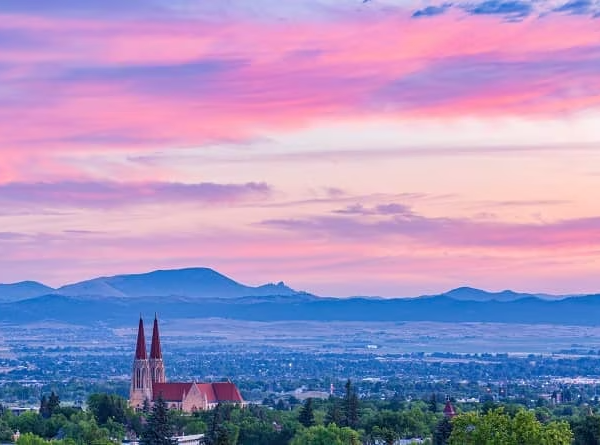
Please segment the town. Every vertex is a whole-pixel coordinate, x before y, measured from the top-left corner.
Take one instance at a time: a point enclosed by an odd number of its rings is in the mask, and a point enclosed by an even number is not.
[[[574,432],[583,431],[581,424],[600,408],[599,387],[600,351],[581,344],[547,353],[461,353],[385,351],[385,341],[378,342],[377,336],[368,337],[370,343],[330,346],[327,351],[314,339],[305,351],[294,350],[295,340],[284,346],[268,345],[247,340],[235,343],[207,341],[208,336],[182,335],[168,329],[174,323],[167,323],[159,338],[158,322],[155,317],[149,354],[146,350],[142,320],[137,328],[107,330],[113,334],[98,336],[98,327],[33,326],[23,331],[24,335],[10,339],[4,335],[4,348],[0,362],[0,401],[10,420],[4,422],[2,439],[7,440],[17,432],[21,434],[41,432],[18,420],[23,413],[31,412],[41,416],[40,400],[55,394],[64,409],[93,413],[94,400],[105,397],[119,406],[122,426],[110,433],[135,442],[142,432],[138,421],[152,406],[144,406],[143,397],[133,404],[128,403],[138,386],[143,396],[143,385],[132,382],[132,365],[153,361],[160,371],[147,370],[148,377],[155,375],[162,381],[190,381],[182,395],[196,382],[221,382],[239,387],[240,399],[211,401],[200,396],[185,404],[190,407],[187,416],[183,400],[164,400],[166,407],[181,413],[174,436],[210,444],[211,411],[225,409],[230,427],[242,428],[226,443],[288,443],[299,432],[301,415],[308,405],[316,417],[308,425],[331,425],[327,416],[341,416],[334,424],[361,431],[363,443],[376,443],[392,436],[394,443],[447,443],[436,439],[449,403],[454,413],[487,412],[499,407],[514,411],[520,407],[536,414],[536,419],[547,422],[553,419],[569,422]],[[254,420],[269,418],[269,439],[257,439],[239,425],[248,416]],[[343,403],[355,395],[357,419],[350,423],[343,419]],[[394,414],[397,423],[382,432],[378,416]],[[183,388],[183,384],[159,383],[154,388],[173,395],[166,387]],[[295,341],[307,342],[311,328],[306,325],[306,332]],[[50,428],[43,435],[48,438],[58,438]],[[96,419],[99,428],[106,425],[107,419]],[[62,346],[57,345],[52,339],[61,338]],[[159,397],[147,393],[151,402]],[[403,416],[415,417],[409,423]]]

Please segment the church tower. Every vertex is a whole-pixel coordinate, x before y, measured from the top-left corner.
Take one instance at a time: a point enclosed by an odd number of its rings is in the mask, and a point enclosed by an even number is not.
[[[157,316],[155,315],[153,330],[149,364],[151,380],[152,383],[164,383],[166,382],[164,365],[162,355],[160,339]]]
[[[134,409],[142,409],[145,400],[152,401],[152,383],[150,377],[150,370],[149,361],[147,357],[143,321],[140,315],[136,351],[133,364],[133,368],[129,402]]]

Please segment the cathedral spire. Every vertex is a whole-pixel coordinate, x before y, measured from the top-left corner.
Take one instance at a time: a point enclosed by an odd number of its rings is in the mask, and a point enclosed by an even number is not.
[[[140,317],[138,331],[136,351],[135,358],[137,360],[143,360],[147,359],[146,346],[144,332],[144,327],[143,320],[140,313]]]
[[[149,364],[151,380],[152,383],[164,383],[166,382],[164,366],[160,341],[157,315],[155,314],[153,329]]]
[[[155,315],[151,346],[150,359],[162,359],[162,354],[160,340],[158,324],[157,316],[155,312]]]
[[[133,364],[133,368],[130,392],[130,405],[136,409],[141,409],[145,400],[152,400],[152,382],[150,378],[150,370],[149,361],[147,357],[143,320],[140,313],[140,316],[135,357]]]

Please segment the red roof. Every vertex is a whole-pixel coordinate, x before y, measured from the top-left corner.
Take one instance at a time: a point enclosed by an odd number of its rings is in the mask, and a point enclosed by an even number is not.
[[[242,403],[243,400],[239,391],[235,384],[230,382],[222,382],[218,383],[153,383],[153,399],[156,400],[162,393],[162,398],[168,402],[179,402],[183,400],[184,394],[188,394],[192,387],[192,385],[196,385],[201,392],[206,395],[207,403]]]
[[[239,391],[235,384],[230,382],[220,382],[218,383],[214,383],[212,384],[216,397],[217,401],[222,402],[234,402],[239,403],[244,402]]]
[[[219,401],[216,396],[215,393],[213,386],[211,383],[196,383],[197,386],[202,393],[206,395],[207,401],[209,403],[218,403]]]
[[[444,415],[448,417],[452,417],[456,416],[456,412],[455,412],[454,408],[449,400],[446,403],[446,404],[443,411]]]
[[[155,313],[151,346],[150,359],[162,359],[162,354],[159,334],[158,323],[157,317]]]
[[[165,401],[183,401],[184,394],[188,393],[193,383],[153,383],[153,400],[156,400],[160,394]]]
[[[136,350],[135,357],[136,361],[140,359],[145,360],[147,357],[145,340],[144,331],[144,327],[142,319],[140,315]]]

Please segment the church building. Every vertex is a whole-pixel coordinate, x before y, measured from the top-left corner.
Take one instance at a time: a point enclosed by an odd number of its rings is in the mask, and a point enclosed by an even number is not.
[[[134,360],[129,401],[130,406],[137,410],[141,410],[146,400],[151,404],[160,396],[165,400],[169,408],[189,412],[214,409],[220,402],[244,406],[244,402],[236,385],[230,382],[206,383],[189,382],[181,383],[166,382],[165,369],[162,354],[157,316],[155,316],[149,358],[147,354],[143,321],[140,316],[135,356]]]

